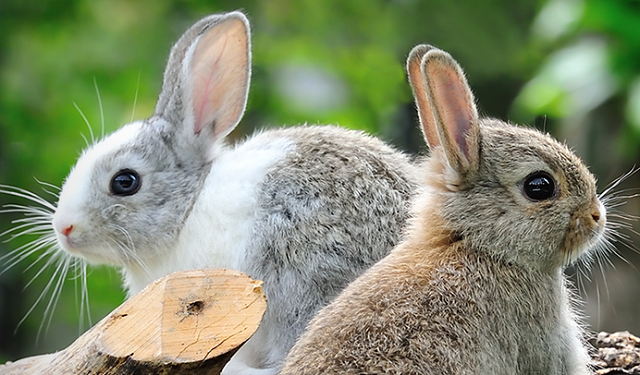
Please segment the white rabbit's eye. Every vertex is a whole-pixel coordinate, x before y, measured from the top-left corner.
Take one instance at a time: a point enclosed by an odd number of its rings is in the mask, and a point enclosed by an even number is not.
[[[541,201],[549,199],[556,195],[556,184],[552,176],[545,172],[540,171],[530,174],[524,181],[522,187],[523,192],[527,198],[533,201]]]
[[[140,177],[137,172],[132,170],[126,169],[122,170],[115,174],[110,183],[110,188],[111,192],[115,195],[122,196],[128,196],[137,193],[140,188]]]

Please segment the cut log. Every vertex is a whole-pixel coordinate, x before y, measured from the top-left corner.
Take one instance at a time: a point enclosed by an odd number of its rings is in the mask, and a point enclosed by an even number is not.
[[[230,270],[194,270],[171,274],[153,283],[121,305],[67,348],[58,353],[26,358],[0,366],[0,374],[94,374],[98,375],[117,374],[218,374],[234,353],[257,329],[266,309],[266,299],[262,290],[262,282],[250,279],[246,274]]]

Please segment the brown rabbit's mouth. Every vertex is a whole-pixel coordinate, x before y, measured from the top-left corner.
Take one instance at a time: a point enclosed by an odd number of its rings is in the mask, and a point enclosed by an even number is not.
[[[579,210],[580,213],[574,214],[571,219],[568,227],[564,241],[562,266],[566,266],[575,262],[584,254],[595,248],[603,241],[604,237],[606,221],[606,210],[603,204],[596,200],[590,209],[586,210]]]

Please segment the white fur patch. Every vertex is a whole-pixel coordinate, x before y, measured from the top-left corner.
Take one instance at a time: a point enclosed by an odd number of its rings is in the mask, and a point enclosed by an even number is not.
[[[68,176],[63,186],[53,219],[53,226],[60,244],[67,251],[74,253],[74,249],[70,248],[70,244],[60,235],[63,230],[71,225],[78,231],[88,230],[92,218],[85,217],[83,207],[87,206],[87,201],[90,197],[91,179],[97,163],[105,159],[107,154],[121,148],[122,144],[138,136],[141,122],[135,122],[123,127],[85,150]]]
[[[129,295],[135,294],[152,281],[167,274],[183,270],[203,268],[228,268],[245,271],[243,262],[248,240],[253,235],[254,221],[257,204],[257,191],[269,168],[286,156],[295,146],[294,141],[283,138],[275,139],[263,133],[257,135],[235,148],[223,153],[213,164],[202,191],[184,225],[175,250],[157,264],[147,264],[150,273],[140,270],[126,270],[125,275],[125,283],[129,290]]]

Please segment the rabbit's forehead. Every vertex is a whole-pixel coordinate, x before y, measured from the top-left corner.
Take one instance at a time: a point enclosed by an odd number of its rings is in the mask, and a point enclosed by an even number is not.
[[[141,122],[135,122],[124,126],[108,136],[101,141],[90,148],[86,154],[87,163],[95,162],[107,157],[116,150],[122,149],[124,145],[132,144],[138,139],[140,138],[141,128],[144,124]]]
[[[174,155],[168,151],[163,142],[159,140],[159,136],[153,128],[146,126],[142,123],[132,123],[115,132],[86,152],[78,163],[77,168],[86,171],[85,176],[100,179],[105,177],[109,173],[113,173],[125,169],[130,169],[142,173],[149,172],[153,169],[161,168],[174,162]]]
[[[511,182],[520,181],[532,173],[542,171],[549,173],[572,189],[591,190],[595,185],[595,179],[581,160],[563,144],[557,141],[551,137],[536,130],[520,128],[512,129],[505,128],[482,134],[486,141],[484,145],[485,158],[493,164],[490,168],[496,171],[500,171],[500,180]]]
[[[76,206],[85,204],[87,200],[91,200],[96,193],[94,184],[92,182],[96,182],[96,166],[101,164],[108,159],[113,150],[122,147],[123,142],[129,142],[134,137],[140,125],[133,123],[122,128],[85,150],[68,176],[64,184],[58,203],[58,210],[67,211],[77,210]]]
[[[137,123],[133,123],[122,128],[108,136],[104,139],[85,150],[77,162],[67,179],[65,186],[65,190],[70,189],[74,187],[78,188],[82,185],[86,186],[88,181],[93,177],[97,166],[111,159],[115,150],[121,149],[123,145],[128,144],[134,139],[138,131],[140,125]]]

